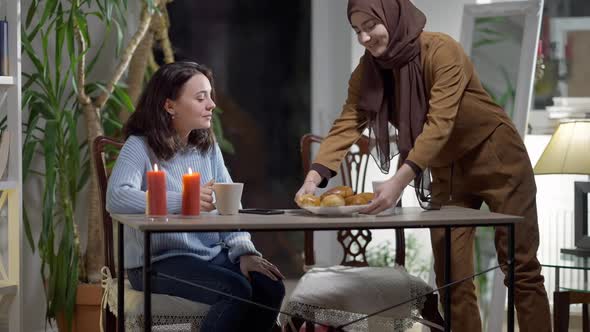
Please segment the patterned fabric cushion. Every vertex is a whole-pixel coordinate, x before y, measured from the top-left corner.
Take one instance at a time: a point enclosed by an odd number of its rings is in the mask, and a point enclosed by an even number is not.
[[[338,326],[391,306],[411,299],[432,290],[430,286],[422,280],[407,273],[403,267],[398,266],[394,268],[333,266],[325,268],[313,268],[304,275],[297,285],[287,304],[286,310],[291,313],[318,322],[326,323],[332,326]],[[420,297],[405,304],[349,326],[344,330],[351,331],[403,331],[411,326],[423,307],[425,298]]]

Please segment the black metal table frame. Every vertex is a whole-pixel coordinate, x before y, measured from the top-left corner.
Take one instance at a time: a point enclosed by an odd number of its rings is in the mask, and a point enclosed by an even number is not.
[[[515,224],[513,223],[489,224],[484,223],[472,225],[467,227],[485,227],[483,226],[508,227],[508,295],[507,324],[508,332],[514,332],[514,284],[515,280],[514,269],[515,234]],[[152,324],[151,307],[151,278],[148,276],[152,273],[151,268],[151,237],[152,233],[162,233],[179,232],[178,230],[170,231],[144,231],[144,262],[143,266],[144,302],[144,331],[151,331]],[[117,328],[118,332],[125,331],[124,306],[124,224],[114,219],[113,219],[118,225],[118,257],[117,274],[118,300]],[[451,284],[451,249],[451,229],[454,227],[466,227],[463,225],[447,225],[443,226],[419,226],[409,227],[407,226],[399,228],[445,228],[445,285]],[[444,320],[444,332],[451,332],[451,286],[445,291]],[[262,230],[254,230],[258,232],[263,231],[270,231],[274,232],[285,231],[304,231],[309,229],[304,228],[298,229],[286,229],[273,228]],[[191,230],[186,232],[215,232],[215,230],[207,230],[199,231]],[[309,230],[319,231],[324,230],[335,230],[332,228],[320,229],[314,228]],[[381,229],[396,229],[392,227],[383,227]],[[241,228],[234,231],[243,231]],[[379,229],[378,227],[370,229]],[[229,230],[221,230],[226,232]]]

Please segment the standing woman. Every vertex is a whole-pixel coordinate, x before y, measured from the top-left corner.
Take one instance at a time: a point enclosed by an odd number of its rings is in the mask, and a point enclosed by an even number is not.
[[[189,167],[201,174],[201,187],[200,204],[203,211],[215,210],[211,186],[212,182],[232,182],[218,145],[215,141],[211,126],[212,113],[215,107],[211,70],[194,62],[177,62],[162,66],[151,78],[124,130],[127,139],[119,155],[109,180],[106,198],[106,208],[111,213],[144,213],[146,206],[146,172],[151,170],[155,161],[166,173],[168,213],[180,213],[182,200],[182,177]],[[152,270],[269,306],[276,310],[280,308],[285,292],[282,273],[257,251],[247,232],[212,232],[208,233],[161,233],[152,235]],[[213,292],[168,279],[155,276],[152,280],[152,292],[181,297],[193,301],[209,304],[210,308],[201,326],[201,331],[271,331],[278,313],[223,296]],[[141,232],[127,227],[124,233],[125,249],[125,266],[131,286],[138,291],[143,289],[142,269],[143,263],[143,238]]]
[[[399,167],[396,173],[377,190],[375,200],[362,212],[376,214],[394,205],[406,186],[415,179],[416,188],[428,186],[428,170],[432,173],[431,195],[426,196],[422,190],[417,189],[419,199],[430,206],[454,205],[479,209],[483,201],[495,212],[524,216],[524,221],[516,226],[515,276],[517,281],[515,298],[520,331],[547,331],[551,330],[550,313],[540,265],[536,257],[539,241],[535,196],[536,187],[530,161],[523,142],[510,119],[484,90],[471,62],[457,42],[445,34],[422,31],[427,18],[408,0],[348,0],[348,18],[366,52],[350,78],[347,99],[340,117],[335,121],[297,195],[312,194],[335,175],[344,156],[367,127],[375,141],[373,156],[383,172],[388,172],[391,159],[399,152]],[[451,312],[455,331],[482,331],[474,282],[468,281],[453,287]],[[474,244],[475,228],[453,228],[452,233],[452,279],[457,280],[474,274]],[[435,261],[436,282],[440,286],[444,285],[444,230],[430,229]],[[495,244],[500,264],[507,264],[507,232],[503,226],[495,229]],[[508,273],[505,265],[502,272]]]

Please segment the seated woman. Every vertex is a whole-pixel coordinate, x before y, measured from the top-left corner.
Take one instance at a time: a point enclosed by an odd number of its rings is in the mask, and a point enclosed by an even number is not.
[[[177,62],[162,66],[151,78],[124,130],[126,141],[120,153],[109,180],[106,203],[108,211],[112,213],[144,213],[146,205],[146,172],[152,169],[154,162],[166,172],[167,190],[167,204],[169,213],[179,213],[181,209],[182,176],[189,167],[201,174],[201,210],[208,211],[215,209],[212,196],[212,182],[232,182],[211,129],[212,112],[215,107],[211,72],[203,66],[192,62]],[[152,258],[154,271],[171,275],[187,281],[225,292],[279,309],[285,292],[281,272],[257,252],[247,232],[213,232],[209,233],[161,233],[152,235]],[[273,326],[277,316],[276,312],[257,307],[208,291],[167,279],[154,277],[152,286],[153,292],[176,296],[212,305],[201,327],[201,331],[269,331]],[[131,286],[138,291],[143,289],[142,271],[143,239],[140,232],[126,227],[124,235],[125,247],[125,266]]]

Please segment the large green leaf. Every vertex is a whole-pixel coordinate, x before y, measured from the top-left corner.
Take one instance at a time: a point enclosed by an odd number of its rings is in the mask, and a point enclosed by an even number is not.
[[[89,34],[87,21],[85,15],[82,14],[78,12],[74,12],[74,15],[73,15],[75,27],[77,27],[80,31],[85,42],[87,47],[89,48],[93,45],[91,45],[91,41],[90,34]]]
[[[32,252],[35,253],[35,243],[33,237],[29,218],[28,217],[27,211],[24,205],[24,200],[22,209],[23,213],[23,217],[24,227],[26,238],[29,244],[32,249]]]
[[[70,59],[70,66],[73,74],[76,72],[75,69],[77,61],[76,46],[75,32],[73,16],[71,10],[66,23],[65,36],[67,46],[69,61]],[[72,80],[75,81],[73,77],[72,76]]]
[[[49,60],[50,62],[49,53],[49,32],[45,34],[42,30],[41,35],[42,44],[43,60],[43,80],[41,81],[45,83],[45,88],[49,90],[48,95],[51,99],[55,100],[55,95],[54,90],[53,81],[50,76],[51,75],[50,71]]]
[[[30,40],[25,32],[24,34],[23,32],[23,37],[21,41],[22,48],[27,56],[33,63],[38,74],[44,72],[43,64],[42,63],[37,56],[31,45]]]
[[[37,11],[38,1],[40,0],[32,0],[28,10],[25,22],[25,28],[29,28],[30,25],[33,19],[35,14]]]
[[[51,120],[56,118],[56,114],[54,113],[54,109],[51,108],[52,102],[47,96],[38,92],[33,90],[27,91],[32,95],[35,100],[30,102],[30,108],[36,108],[42,116],[46,119]]]
[[[30,34],[25,37],[30,40],[34,39],[39,31],[45,24],[47,20],[55,11],[58,4],[58,0],[47,0],[45,3],[45,7],[43,13],[36,26],[31,30]],[[32,20],[37,9],[38,1],[33,1],[29,9],[27,16],[27,20]],[[35,7],[33,10],[31,7]],[[29,25],[27,23],[27,28]]]
[[[42,17],[40,21],[40,25],[41,25],[55,12],[57,5],[58,7],[59,1],[57,0],[46,0],[45,4],[45,8]]]
[[[25,182],[28,176],[29,171],[31,166],[31,162],[36,148],[39,140],[33,138],[33,131],[36,126],[40,118],[40,113],[39,108],[35,107],[30,107],[29,119],[25,131],[25,136],[23,144],[23,182]]]
[[[65,38],[65,31],[67,27],[63,21],[63,15],[64,15],[61,2],[58,7],[55,30],[55,53],[54,66],[55,74],[54,74],[56,85],[56,91],[60,91],[59,84],[61,81],[61,77],[62,51]]]
[[[135,108],[126,90],[126,86],[122,84],[117,84],[114,89],[111,98],[112,98],[123,108],[128,112],[133,112]]]
[[[69,128],[67,140],[67,151],[66,149],[68,155],[66,172],[68,177],[69,186],[68,190],[69,190],[68,196],[71,197],[71,203],[74,207],[76,205],[77,183],[78,176],[80,169],[80,153],[76,130],[77,126],[71,112],[65,112],[64,115]]]
[[[56,195],[55,191],[56,185],[56,178],[57,158],[54,150],[57,144],[58,124],[57,120],[48,120],[45,127],[46,133],[43,143],[45,162],[45,186],[43,196],[42,218],[43,220],[39,243],[38,245],[42,256],[42,266],[47,264],[47,261],[51,260],[53,253],[54,227],[53,219],[54,207],[56,203]]]
[[[124,33],[123,35],[123,30],[121,26],[117,20],[113,21],[113,22],[116,29],[117,35],[115,51],[115,53],[117,56],[121,53],[120,52],[122,46],[123,40]]]
[[[100,46],[96,49],[96,53],[94,56],[88,64],[86,68],[86,71],[87,75],[91,74],[96,64],[101,57],[103,53],[104,47],[108,39],[104,38],[101,42]],[[110,28],[105,29],[105,34],[109,35],[110,29]]]

